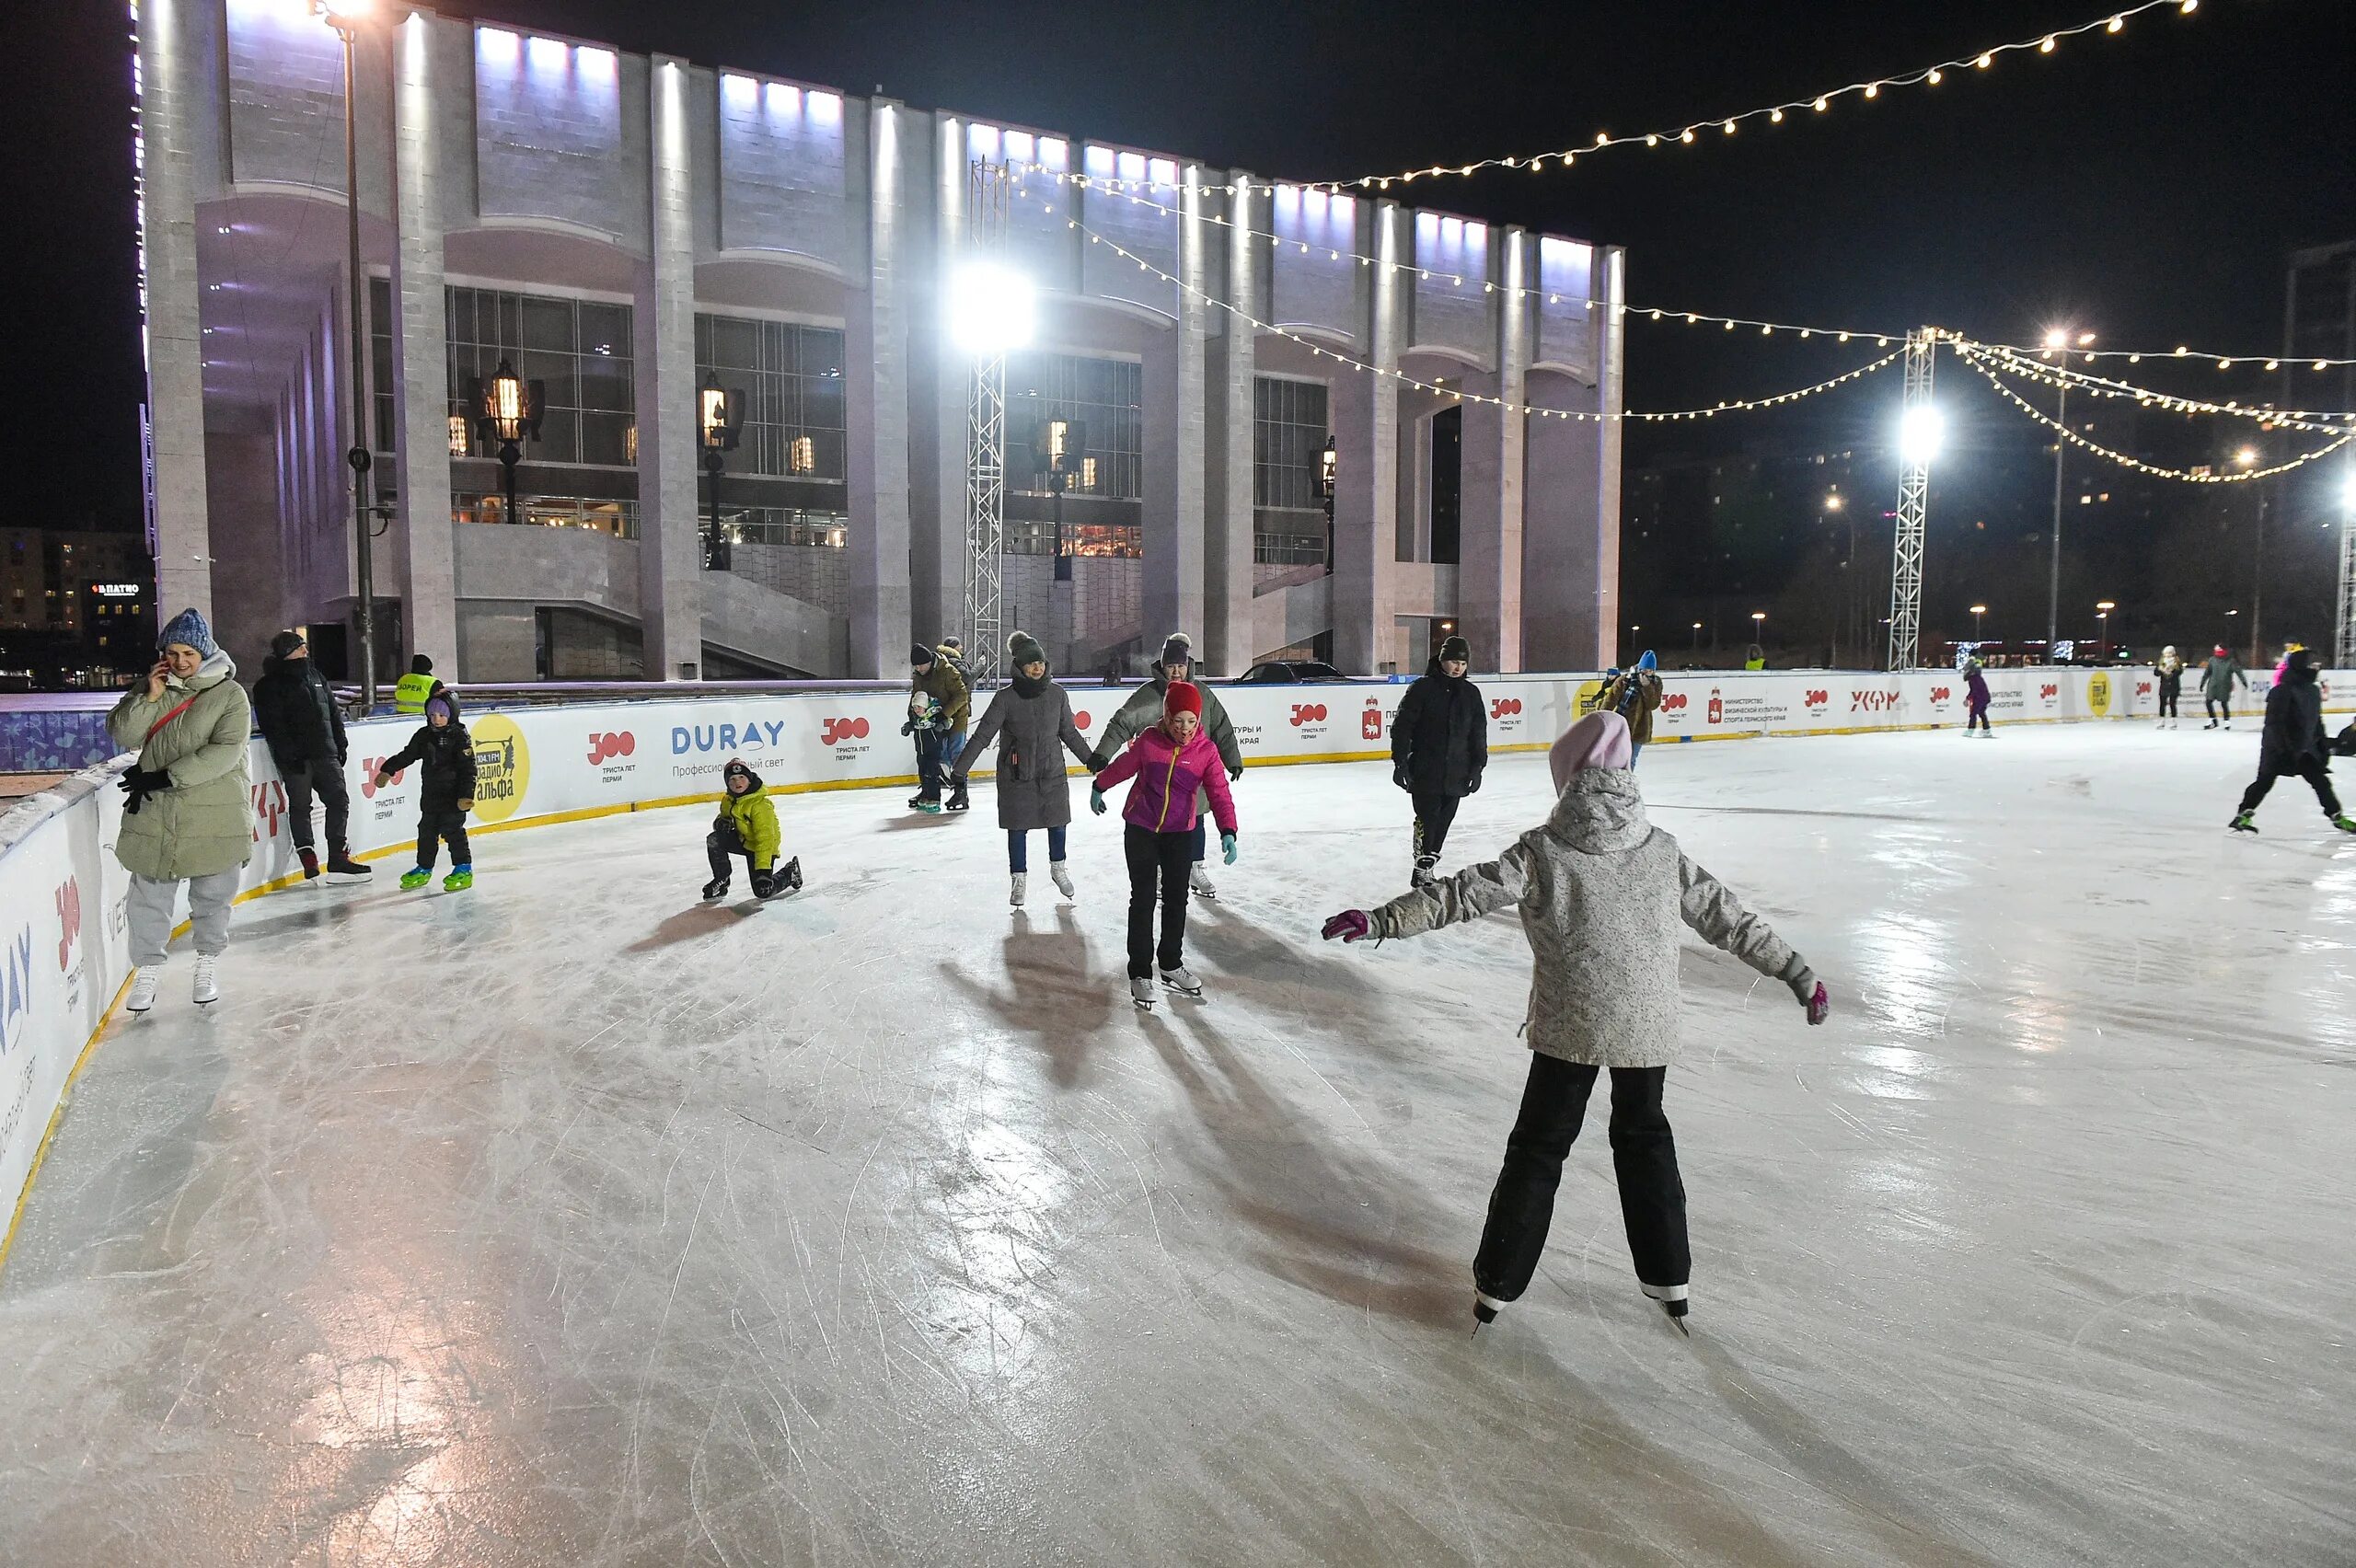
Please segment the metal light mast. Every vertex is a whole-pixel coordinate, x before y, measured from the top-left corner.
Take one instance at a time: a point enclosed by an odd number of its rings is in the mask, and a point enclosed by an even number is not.
[[[2333,669],[2356,668],[2356,460],[2346,464],[2340,503],[2339,586],[2335,631]]]
[[[1002,558],[1005,539],[1006,350],[994,343],[976,352],[969,389],[967,439],[964,630],[971,677],[996,674],[1003,646]],[[968,259],[973,264],[996,264],[1002,259],[1012,187],[1007,165],[976,159],[970,166],[967,202]]]
[[[1903,395],[1899,438],[1901,478],[1893,551],[1892,608],[1887,667],[1893,671],[1915,667],[1918,663],[1928,472],[1937,444],[1937,412],[1931,401],[1936,332],[1927,328],[1908,333],[1905,350]]]

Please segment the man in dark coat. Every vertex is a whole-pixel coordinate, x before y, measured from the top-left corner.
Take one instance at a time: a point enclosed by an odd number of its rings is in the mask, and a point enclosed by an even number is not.
[[[291,628],[276,634],[252,696],[256,722],[278,768],[285,793],[289,824],[306,879],[318,879],[323,872],[315,847],[312,811],[314,794],[325,806],[329,854],[324,871],[334,876],[369,876],[372,868],[351,859],[348,842],[349,797],[342,772],[349,748],[342,717],[326,682],[308,657],[306,640]]]
[[[1416,887],[1429,884],[1461,798],[1478,791],[1487,761],[1485,701],[1478,686],[1468,679],[1469,644],[1461,636],[1449,636],[1423,675],[1409,686],[1392,722],[1392,752],[1396,784],[1411,794],[1415,810],[1412,882]]]
[[[2299,649],[2287,659],[2282,678],[2268,692],[2258,773],[2242,799],[2238,813],[2229,825],[2235,830],[2255,833],[2254,813],[2280,777],[2292,774],[2303,778],[2314,788],[2327,817],[2342,832],[2356,833],[2356,820],[2345,815],[2328,778],[2326,762],[2330,748],[2322,723],[2317,659],[2312,650]]]

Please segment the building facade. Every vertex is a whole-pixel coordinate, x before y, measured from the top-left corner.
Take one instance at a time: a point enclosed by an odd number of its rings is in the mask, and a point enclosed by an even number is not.
[[[355,367],[347,345],[342,43],[302,0],[140,0],[137,26],[150,467],[161,610],[205,605],[243,658],[281,625],[304,624],[331,667],[357,602],[347,451],[355,372],[366,386],[380,670],[421,651],[464,680],[896,674],[910,645],[963,623],[969,360],[944,330],[946,284],[976,242],[975,166],[1006,167],[1001,255],[1040,291],[1034,340],[1010,357],[1005,612],[1072,671],[1131,661],[1184,628],[1216,673],[1315,646],[1355,673],[1420,667],[1433,625],[1453,620],[1497,669],[1592,667],[1611,652],[1618,571],[1622,252],[1109,145],[745,73],[415,12],[361,36],[353,97],[369,352]],[[504,362],[545,391],[538,436],[524,444],[511,516],[496,452],[473,423],[480,385]],[[696,389],[710,376],[733,395],[744,422],[715,498],[701,469]],[[1060,498],[1029,471],[1029,423],[1050,417],[1085,425],[1088,457]],[[1330,438],[1336,476],[1330,573],[1317,462]],[[727,548],[700,548],[709,508]]]

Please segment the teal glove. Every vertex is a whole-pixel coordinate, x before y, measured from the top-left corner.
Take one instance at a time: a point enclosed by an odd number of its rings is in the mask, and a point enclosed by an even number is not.
[[[1231,866],[1236,863],[1238,852],[1236,834],[1230,833],[1223,833],[1220,837],[1225,865]]]
[[[1090,808],[1094,814],[1101,815],[1107,812],[1107,803],[1101,789],[1091,788],[1090,794]]]

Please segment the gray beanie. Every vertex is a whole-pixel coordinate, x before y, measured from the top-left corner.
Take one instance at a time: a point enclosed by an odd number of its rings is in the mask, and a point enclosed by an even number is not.
[[[1009,659],[1011,666],[1018,669],[1033,662],[1045,663],[1044,648],[1031,634],[1019,629],[1012,633],[1008,641]]]

